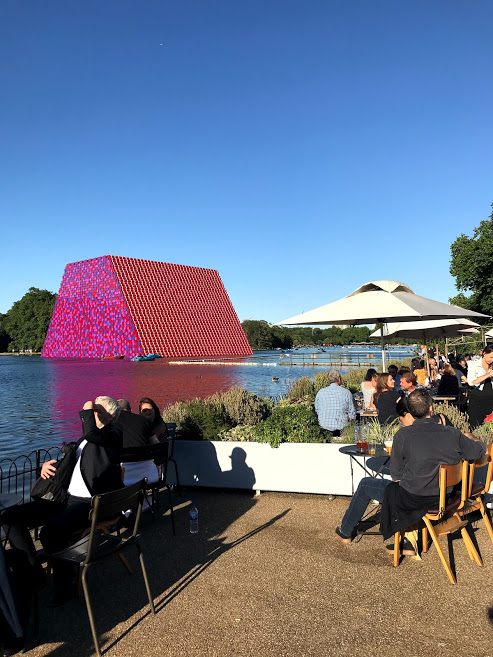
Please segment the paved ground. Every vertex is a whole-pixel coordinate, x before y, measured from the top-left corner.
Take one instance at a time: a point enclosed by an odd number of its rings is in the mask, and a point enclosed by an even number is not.
[[[442,656],[493,657],[493,546],[481,522],[475,525],[475,536],[485,563],[481,569],[468,559],[466,550],[460,539],[453,542],[458,584],[451,586],[433,548],[420,563],[407,558],[397,570],[392,567],[391,557],[384,553],[380,537],[370,536],[348,547],[338,544],[332,531],[347,506],[348,498],[337,498],[330,503],[325,496],[266,493],[257,498],[245,493],[188,490],[178,499],[177,534],[173,539],[168,516],[160,517],[153,525],[146,516],[143,526],[142,543],[157,609],[155,618],[149,614],[137,559],[132,555],[135,574],[129,576],[118,561],[94,567],[89,577],[102,647],[109,657],[155,656],[192,657],[316,657],[366,655],[381,657],[403,655],[407,657]],[[41,609],[41,633],[28,644],[29,656],[84,657],[94,654],[84,602],[76,599],[60,609]],[[188,509],[191,495],[200,512],[200,534],[188,534]],[[49,594],[44,590],[41,601]]]

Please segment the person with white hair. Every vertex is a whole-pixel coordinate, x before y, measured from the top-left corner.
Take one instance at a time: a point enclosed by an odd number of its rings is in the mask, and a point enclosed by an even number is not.
[[[121,467],[122,431],[112,424],[118,418],[120,408],[115,400],[106,396],[101,396],[92,401],[86,402],[79,414],[82,424],[83,436],[73,445],[76,452],[76,460],[68,488],[66,501],[60,502],[38,499],[9,510],[2,515],[2,524],[6,527],[12,547],[22,552],[32,570],[33,587],[38,574],[35,570],[36,551],[28,527],[41,526],[40,540],[46,552],[55,552],[69,546],[74,540],[74,535],[90,526],[89,513],[92,496],[122,488]],[[53,571],[55,590],[50,606],[57,606],[64,603],[72,595],[73,573],[71,565],[55,563]],[[57,471],[57,460],[48,460],[41,467],[41,478],[45,480],[53,478]]]

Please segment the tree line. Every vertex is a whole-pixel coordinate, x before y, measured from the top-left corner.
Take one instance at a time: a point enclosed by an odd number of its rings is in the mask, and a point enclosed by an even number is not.
[[[15,302],[6,314],[0,314],[0,352],[30,350],[36,352],[41,351],[45,340],[57,295],[46,290],[31,287],[21,299]]]

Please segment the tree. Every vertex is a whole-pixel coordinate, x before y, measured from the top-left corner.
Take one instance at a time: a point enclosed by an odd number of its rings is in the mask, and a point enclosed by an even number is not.
[[[31,349],[39,352],[43,346],[56,299],[56,294],[32,286],[27,293],[18,301],[14,303],[5,316],[4,327],[10,337],[9,350],[18,350]]]
[[[0,352],[6,352],[8,348],[8,345],[10,341],[10,337],[5,329],[5,325],[6,315],[4,314],[0,314]]]
[[[270,326],[265,320],[246,320],[241,324],[252,349],[255,350],[269,350],[274,348],[274,337]]]
[[[456,286],[460,293],[449,301],[455,305],[493,316],[493,210],[488,220],[483,220],[475,230],[472,239],[462,234],[451,245],[451,256],[450,272],[456,281]],[[469,296],[465,296],[464,292],[470,292]]]

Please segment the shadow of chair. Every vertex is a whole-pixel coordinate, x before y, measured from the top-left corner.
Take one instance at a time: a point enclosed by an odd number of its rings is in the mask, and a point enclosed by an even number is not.
[[[466,529],[468,521],[459,515],[467,500],[468,492],[469,464],[464,460],[454,465],[441,465],[439,471],[439,508],[429,510],[422,518],[424,525],[422,529],[422,553],[428,552],[428,533],[430,534],[443,566],[451,583],[456,584],[456,578],[439,542],[439,536],[448,536],[455,532],[460,530],[464,542],[470,558],[482,567],[482,561]],[[395,532],[394,543],[393,563],[394,567],[398,566],[400,561],[400,542],[401,532]],[[447,487],[457,486],[461,483],[461,492],[455,495],[447,502]]]
[[[49,555],[45,553],[41,557],[53,564],[59,562],[77,566],[81,573],[81,579],[96,655],[100,657],[101,654],[87,582],[87,572],[90,566],[114,554],[123,557],[122,551],[131,545],[136,547],[138,554],[151,612],[155,614],[154,602],[151,594],[142,550],[137,540],[137,536],[142,509],[142,505],[147,487],[147,481],[144,479],[120,490],[92,497],[90,515],[91,525],[89,533],[76,543],[65,549]],[[134,526],[131,535],[126,537],[97,531],[98,525],[106,520],[113,519],[132,506],[137,508]],[[131,570],[124,557],[122,560],[127,569]],[[37,618],[37,600],[35,599],[35,613]]]

